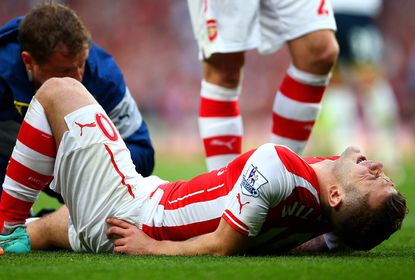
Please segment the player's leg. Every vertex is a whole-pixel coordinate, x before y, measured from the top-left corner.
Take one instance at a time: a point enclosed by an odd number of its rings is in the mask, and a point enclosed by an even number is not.
[[[208,170],[219,169],[235,158],[241,153],[241,147],[243,130],[242,119],[240,114],[238,97],[240,92],[240,84],[242,67],[244,62],[244,55],[241,51],[237,53],[221,54],[214,54],[209,58],[204,60],[204,79],[201,85],[201,91],[199,117],[199,128],[205,151]]]
[[[336,26],[330,1],[314,0],[282,0],[278,1],[261,1],[260,18],[262,41],[259,51],[265,54],[275,51],[285,43],[287,43],[292,59],[292,63],[285,76],[276,94],[273,106],[273,122],[270,140],[275,143],[287,145],[297,153],[301,153],[305,146],[320,108],[320,102],[329,79],[331,69],[337,58],[339,50],[334,34]]]
[[[215,1],[188,0],[189,10],[194,33],[199,47],[199,58],[203,59],[204,77],[201,88],[201,97],[199,119],[200,134],[204,144],[208,168],[210,170],[221,168],[241,153],[241,142],[243,131],[242,120],[239,110],[238,97],[241,90],[240,83],[245,51],[258,47],[261,37],[258,26],[259,21],[258,12],[260,1],[256,0],[245,0],[242,5],[240,0]],[[222,11],[232,11],[231,15]]]
[[[44,83],[33,99],[24,120],[18,136],[16,145],[13,151],[6,173],[0,205],[0,240],[16,240],[16,242],[8,242],[0,243],[5,252],[17,252],[22,253],[30,251],[30,247],[24,227],[25,221],[29,214],[30,209],[40,192],[52,179],[56,152],[63,134],[67,129],[63,119],[66,114],[83,106],[95,102],[82,85],[74,80],[69,78],[58,79],[54,78]]]
[[[71,247],[68,238],[68,222],[69,214],[68,210],[66,206],[62,206],[61,208],[56,211],[52,213],[27,224],[27,232],[30,238],[31,250],[43,250],[48,249],[61,248],[71,250]]]
[[[68,239],[72,249],[76,251],[111,252],[113,247],[112,242],[105,237],[105,219],[109,216],[117,217],[134,223],[138,221],[141,203],[141,177],[136,171],[128,149],[116,128],[102,107],[98,105],[82,84],[70,79],[62,79],[55,82],[64,89],[57,91],[49,91],[39,97],[40,101],[44,106],[53,131],[59,145],[54,172],[55,177],[51,184],[52,189],[61,194],[69,211],[71,222],[68,227]]]
[[[338,53],[338,46],[332,30],[321,30],[313,32],[288,42],[289,49],[292,57],[292,64],[289,68],[277,93],[274,101],[273,110],[273,124],[272,129],[271,142],[287,145],[297,153],[302,152],[310,136],[312,128],[320,110],[320,104],[328,83],[331,70],[336,60]]]

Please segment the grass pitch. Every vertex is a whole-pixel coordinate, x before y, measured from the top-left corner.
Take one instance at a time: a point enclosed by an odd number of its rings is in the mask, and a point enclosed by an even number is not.
[[[415,272],[415,192],[414,188],[415,184],[415,166],[406,164],[406,180],[398,187],[408,199],[408,204],[411,211],[405,221],[402,229],[388,240],[370,252],[357,252],[349,254],[339,254],[307,255],[295,256],[291,255],[271,257],[176,257],[154,256],[138,256],[79,254],[65,251],[51,252],[33,252],[28,255],[6,255],[0,256],[0,279],[34,279],[38,280],[47,279],[204,279],[319,279],[413,279]],[[155,173],[161,177],[169,180],[188,179],[205,170],[202,157],[190,159],[179,159],[175,156],[175,162],[169,163],[161,158],[157,161]],[[56,203],[47,198],[43,197],[35,207],[56,207]]]

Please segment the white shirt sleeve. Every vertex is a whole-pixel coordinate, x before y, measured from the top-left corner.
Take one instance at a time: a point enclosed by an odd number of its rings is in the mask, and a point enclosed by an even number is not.
[[[293,186],[288,179],[286,170],[277,153],[274,144],[266,144],[259,147],[250,157],[247,161],[233,189],[229,195],[229,200],[224,215],[224,217],[233,228],[238,231],[249,236],[255,236],[259,233],[268,214],[270,208],[275,206],[292,192]]]

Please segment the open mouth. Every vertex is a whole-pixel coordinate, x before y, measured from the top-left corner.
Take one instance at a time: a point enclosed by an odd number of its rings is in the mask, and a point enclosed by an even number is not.
[[[358,164],[363,162],[367,160],[368,159],[364,156],[359,156],[357,159],[356,163]]]

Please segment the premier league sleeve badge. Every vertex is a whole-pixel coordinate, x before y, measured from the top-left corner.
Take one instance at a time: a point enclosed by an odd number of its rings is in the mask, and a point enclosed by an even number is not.
[[[243,175],[242,181],[240,185],[241,185],[241,189],[243,194],[249,196],[257,197],[259,194],[259,190],[264,184],[268,183],[268,180],[262,175],[258,169],[258,167],[251,164],[250,166]]]

